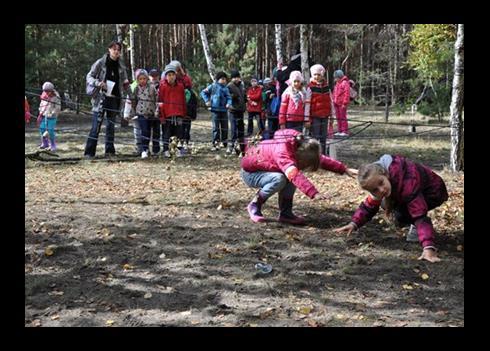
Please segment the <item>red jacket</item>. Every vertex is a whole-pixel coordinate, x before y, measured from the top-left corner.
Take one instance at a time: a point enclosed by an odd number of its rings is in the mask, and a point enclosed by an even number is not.
[[[333,98],[335,106],[336,105],[348,105],[350,101],[350,86],[349,79],[348,77],[344,75],[335,85],[333,93]]]
[[[297,162],[295,158],[295,154],[297,147],[296,135],[302,134],[295,130],[289,129],[281,129],[275,132],[273,139],[262,141],[257,146],[250,146],[246,147],[245,154],[241,161],[241,167],[248,172],[264,171],[271,172],[283,172],[293,184],[311,199],[319,192],[314,186],[297,167]],[[327,170],[342,174],[346,171],[346,166],[340,162],[325,156],[321,154],[320,167]]]
[[[309,122],[310,108],[310,98],[309,91],[304,89],[301,93],[302,98],[299,101],[297,105],[294,102],[292,95],[292,85],[286,89],[282,95],[281,99],[281,103],[279,113],[279,125],[283,125],[287,122]]]
[[[259,112],[259,114],[262,110],[262,89],[259,85],[255,87],[250,87],[247,91],[247,111],[250,112]],[[256,102],[256,105],[253,105],[252,102]]]
[[[162,123],[167,117],[174,116],[179,116],[184,117],[186,114],[186,106],[184,86],[181,82],[176,82],[176,84],[172,85],[169,84],[166,79],[161,81],[159,89],[159,96],[160,118]]]
[[[311,97],[310,118],[326,118],[331,115],[331,103],[330,90],[325,80],[322,84],[312,81],[307,85],[311,92]]]
[[[410,217],[412,223],[416,225],[419,239],[423,247],[434,245],[434,230],[431,222],[427,215],[428,211],[440,205],[448,199],[448,193],[444,182],[441,177],[425,166],[411,161],[401,156],[392,156],[393,160],[388,168],[389,176],[389,180],[392,188],[390,197],[394,200],[394,210],[398,209],[406,211]],[[378,211],[381,204],[381,200],[376,200],[371,195],[361,204],[352,217],[352,221],[359,227],[369,221]]]
[[[189,75],[185,74],[186,75],[177,75],[177,81],[183,84],[185,89],[192,89],[192,81]]]

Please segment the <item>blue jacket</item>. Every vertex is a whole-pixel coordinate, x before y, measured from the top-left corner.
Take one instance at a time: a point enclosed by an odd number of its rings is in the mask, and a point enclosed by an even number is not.
[[[200,94],[203,99],[205,103],[211,101],[211,111],[216,112],[227,112],[226,105],[232,105],[232,101],[228,86],[217,83],[213,83],[209,85],[209,86],[202,90]]]

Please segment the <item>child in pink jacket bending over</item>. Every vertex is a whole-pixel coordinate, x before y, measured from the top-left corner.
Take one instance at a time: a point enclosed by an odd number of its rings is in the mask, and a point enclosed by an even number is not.
[[[305,139],[302,133],[291,129],[281,129],[274,134],[274,138],[263,141],[256,145],[251,145],[247,147],[245,154],[241,161],[241,177],[248,186],[260,189],[247,208],[252,222],[264,222],[265,219],[261,212],[262,206],[273,194],[277,192],[280,212],[279,221],[294,224],[304,224],[305,219],[294,215],[292,211],[294,192],[298,188],[311,199],[320,200],[329,198],[320,193],[301,171],[308,169],[315,171],[321,168],[340,174],[346,174],[353,177],[357,174],[357,170],[348,168],[340,162],[320,154],[320,143],[314,139]]]

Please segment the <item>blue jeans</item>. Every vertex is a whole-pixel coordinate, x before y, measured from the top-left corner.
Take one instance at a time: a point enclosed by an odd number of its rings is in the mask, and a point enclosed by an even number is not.
[[[326,118],[312,118],[311,130],[313,138],[317,139],[320,143],[321,147],[321,151],[324,156],[326,151],[326,150],[325,146],[327,137],[327,133],[328,119]]]
[[[253,188],[259,188],[261,197],[265,200],[267,199],[277,192],[279,192],[279,196],[285,198],[292,199],[296,190],[296,186],[288,180],[284,174],[280,172],[267,172],[263,171],[251,172],[247,172],[241,169],[241,177],[245,184]]]
[[[93,112],[92,126],[86,145],[84,155],[95,156],[98,138],[104,117],[105,114],[107,118],[106,121],[105,148],[105,154],[115,154],[114,141],[114,130],[115,120],[118,113],[119,105],[119,98],[114,98],[106,97],[103,103],[103,110],[100,112]]]
[[[49,134],[49,138],[52,142],[55,141],[55,129],[57,121],[57,118],[54,116],[49,118],[43,117],[39,127],[41,137],[47,129]]]
[[[231,140],[232,145],[233,147],[238,139],[239,144],[242,151],[244,150],[244,113],[242,112],[231,112],[230,110],[229,115],[229,117],[231,132],[232,135]]]
[[[138,117],[138,121],[141,132],[141,142],[143,151],[149,151],[149,146],[150,138],[152,141],[152,153],[155,154],[160,151],[160,119],[153,117],[146,118],[140,114]],[[153,139],[151,136],[153,130]]]
[[[228,129],[228,123],[227,112],[225,111],[222,112],[212,111],[212,118],[213,132],[212,130],[213,138],[213,145],[217,144],[221,141],[227,147]]]

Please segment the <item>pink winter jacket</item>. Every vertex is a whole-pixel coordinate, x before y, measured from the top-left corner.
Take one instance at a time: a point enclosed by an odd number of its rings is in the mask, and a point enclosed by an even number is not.
[[[292,86],[289,86],[282,95],[281,99],[281,103],[279,113],[279,125],[283,125],[287,122],[309,122],[310,109],[311,97],[311,91],[302,88],[301,95],[301,99],[299,99],[297,106],[292,97]]]
[[[296,187],[310,198],[314,198],[318,191],[315,187],[297,167],[297,162],[295,158],[295,154],[297,147],[296,136],[301,133],[292,129],[282,129],[275,132],[273,139],[266,140],[261,142],[255,146],[250,146],[246,148],[245,155],[241,161],[241,167],[248,172],[264,171],[271,172],[283,172],[288,178]],[[321,154],[320,164],[320,168],[341,174],[345,172],[346,166],[340,162],[325,156]]]
[[[335,105],[348,105],[350,101],[350,88],[349,79],[348,77],[344,75],[336,84],[333,91],[333,101]]]
[[[428,167],[418,163],[409,160],[402,156],[396,155],[392,155],[392,161],[388,169],[392,192],[391,196],[394,201],[394,209],[406,212],[410,218],[410,222],[416,226],[420,242],[423,247],[434,247],[434,231],[431,220],[427,215],[428,211],[439,206],[448,199],[448,193],[443,179]],[[352,217],[352,222],[354,222],[358,228],[373,218],[380,208],[381,201],[374,199],[370,194],[360,205]]]

